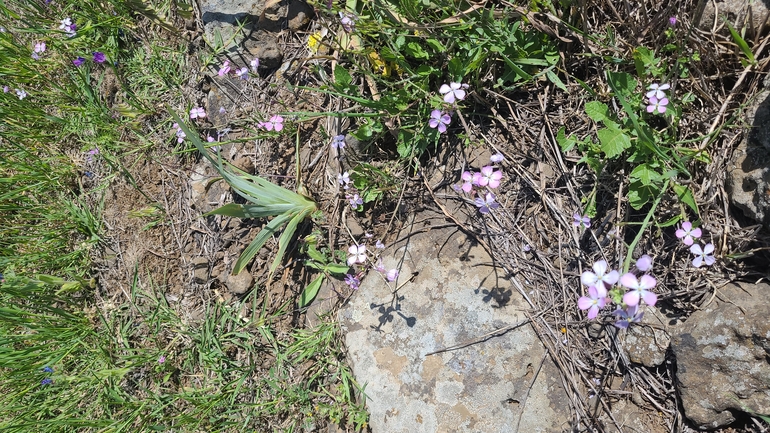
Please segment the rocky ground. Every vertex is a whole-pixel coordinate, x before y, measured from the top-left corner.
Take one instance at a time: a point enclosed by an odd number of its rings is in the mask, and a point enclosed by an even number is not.
[[[465,146],[457,139],[422,160],[418,173],[387,165],[387,150],[350,146],[340,158],[330,149],[329,139],[350,127],[338,117],[322,115],[296,123],[296,134],[249,140],[257,119],[276,112],[334,113],[347,108],[346,102],[300,86],[319,87],[324,81],[314,70],[332,67],[334,55],[315,56],[308,51],[307,36],[329,25],[329,18],[298,0],[277,0],[266,4],[201,0],[194,20],[182,23],[191,42],[191,81],[185,101],[178,101],[177,112],[189,103],[203,106],[210,116],[198,125],[201,132],[227,142],[218,153],[242,170],[259,174],[289,189],[295,189],[295,143],[300,142],[301,175],[310,194],[322,207],[330,245],[341,249],[368,233],[385,242],[384,264],[400,268],[400,278],[391,284],[373,271],[351,297],[343,282],[332,280],[324,287],[310,312],[297,309],[294,301],[313,275],[297,261],[287,260],[268,285],[267,270],[278,244],[271,239],[244,273],[231,275],[233,263],[266,221],[200,215],[238,199],[204,158],[159,150],[140,159],[122,161],[130,175],[120,176],[105,193],[104,219],[111,237],[99,257],[101,301],[106,312],[129,296],[133,285],[158,285],[172,309],[189,324],[199,323],[211,303],[231,304],[258,289],[261,308],[277,310],[290,305],[278,326],[284,331],[313,324],[318,312],[332,311],[343,326],[349,359],[359,383],[365,384],[372,432],[441,431],[591,431],[658,432],[715,429],[722,432],[767,430],[751,413],[770,414],[770,344],[766,276],[770,195],[765,93],[759,93],[765,60],[738,79],[716,85],[717,79],[703,76],[686,83],[709,95],[702,118],[689,119],[693,136],[706,133],[715,116],[741,118],[740,104],[753,102],[760,109],[744,123],[754,127],[749,135],[737,119],[710,144],[712,162],[698,167],[693,183],[704,229],[716,246],[717,265],[693,271],[686,251],[678,249],[673,227],[656,229],[638,247],[654,257],[660,304],[646,313],[642,325],[619,331],[608,321],[591,323],[575,305],[581,293],[579,274],[598,257],[623,257],[642,216],[623,205],[624,190],[617,177],[594,179],[575,154],[563,153],[554,139],[560,126],[574,132],[588,128],[577,83],[570,83],[571,95],[543,84],[510,98],[495,98],[484,89],[471,89],[481,115],[468,115],[465,133],[477,144]],[[402,181],[396,194],[359,214],[348,209],[335,175],[362,159],[378,165]],[[481,219],[475,207],[452,189],[464,167],[483,167],[497,151],[506,157],[500,166],[506,175],[498,212]],[[573,225],[572,216],[595,181],[600,183],[604,199],[597,206],[604,217],[583,231]],[[255,56],[261,60],[260,78],[247,81],[217,76],[217,67],[226,59],[236,68],[246,67]],[[214,39],[218,31],[225,46],[216,61],[205,67],[197,60],[206,50],[201,38]],[[591,62],[566,61],[566,68],[603,92],[600,76],[591,77]],[[713,28],[695,32],[705,51],[730,40]],[[157,140],[175,145],[174,130],[158,132]],[[254,315],[255,304],[242,306],[242,317]],[[680,211],[674,197],[666,198],[672,213]],[[239,34],[235,20],[250,21]],[[695,13],[682,11],[683,22]]]

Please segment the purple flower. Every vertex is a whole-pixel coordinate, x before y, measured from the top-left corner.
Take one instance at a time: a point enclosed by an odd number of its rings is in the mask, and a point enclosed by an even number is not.
[[[498,152],[490,157],[490,161],[493,163],[498,163],[504,160],[504,156],[502,154]]]
[[[41,381],[41,385],[44,386],[49,385],[53,383],[53,380],[49,378],[46,378]]]
[[[226,110],[224,106],[221,106],[218,111],[219,111],[220,114],[225,114],[226,112]]]
[[[77,58],[72,61],[72,62],[76,67],[80,67],[85,61],[85,58],[81,57],[77,57]]]
[[[650,113],[656,112],[662,114],[666,112],[667,108],[666,106],[669,102],[667,98],[658,99],[654,96],[649,99],[649,104],[646,108],[647,112]]]
[[[695,244],[690,247],[691,252],[697,256],[692,260],[693,267],[700,267],[704,264],[707,266],[711,266],[715,262],[715,258],[711,254],[714,250],[714,245],[711,243],[707,243],[702,249],[700,244]]]
[[[88,156],[87,157],[87,162],[91,162],[93,156],[99,154],[99,152],[98,148],[93,148],[86,152]]]
[[[191,119],[195,119],[198,118],[202,119],[206,117],[206,113],[204,109],[201,107],[195,107],[190,110],[190,114],[189,115]]]
[[[664,84],[652,83],[648,88],[649,91],[645,94],[649,98],[655,98],[659,100],[663,99],[667,96],[664,91],[670,88],[670,84]],[[664,104],[662,105],[667,105],[667,102]]]
[[[259,122],[258,127],[261,127],[269,131],[275,130],[277,133],[283,129],[283,122],[284,120],[282,116],[278,115],[273,115],[268,121],[264,122]]]
[[[350,181],[349,174],[347,171],[343,173],[339,173],[337,176],[338,183],[343,186],[344,189],[348,189]]]
[[[10,89],[8,89],[10,88],[6,85],[3,86],[3,91],[4,93],[8,93]]]
[[[385,245],[378,239],[375,244],[375,248],[380,249],[384,249],[385,247]]]
[[[363,204],[363,201],[359,194],[355,193],[354,195],[350,196],[351,195],[346,195],[346,197],[353,208],[357,208],[358,206]]]
[[[15,93],[16,93],[19,100],[23,100],[27,95],[27,94],[24,90],[20,89],[15,89]]]
[[[222,77],[230,72],[231,68],[229,65],[229,60],[225,60],[222,67],[220,68],[218,72],[218,76]]]
[[[345,147],[346,143],[345,139],[345,135],[340,134],[333,137],[331,144],[332,148],[342,149]]]
[[[643,272],[647,272],[648,271],[652,268],[653,260],[650,256],[645,254],[645,255],[641,256],[636,262],[636,268],[641,271]]]
[[[676,234],[677,238],[682,239],[683,243],[688,246],[692,245],[695,239],[700,238],[702,234],[701,228],[692,228],[692,222],[686,221],[682,223],[680,229],[676,230]]]
[[[34,48],[34,52],[40,54],[44,53],[46,50],[46,43],[44,42],[39,42],[35,44]]]
[[[105,62],[106,58],[105,54],[97,51],[92,53],[93,55],[93,61],[97,63],[101,63]]]
[[[180,143],[181,144],[186,136],[185,132],[181,129],[177,123],[175,123],[171,126],[174,128],[177,128],[176,135],[178,143]]]
[[[243,68],[236,70],[235,74],[239,79],[244,80],[248,80],[249,77],[248,68],[244,67]]]
[[[71,38],[75,36],[77,27],[76,24],[73,24],[70,18],[68,17],[60,21],[59,29],[65,32],[66,35]]]
[[[492,166],[486,166],[481,168],[481,175],[477,183],[481,186],[487,186],[492,189],[496,188],[500,185],[500,181],[502,177],[502,172],[498,170],[496,172]]]
[[[250,63],[250,65],[253,71],[256,73],[260,64],[260,62],[258,58],[254,58]]]
[[[654,306],[657,301],[657,295],[649,290],[655,287],[656,281],[654,278],[646,274],[639,279],[632,273],[625,273],[619,280],[621,285],[632,290],[623,295],[623,302],[629,306],[636,306],[642,299],[647,305]]]
[[[618,321],[616,321],[615,326],[622,329],[626,329],[632,323],[641,321],[644,313],[639,311],[638,305],[631,306],[629,305],[625,311],[619,308],[612,314],[618,316]]]
[[[433,110],[430,115],[429,124],[430,128],[437,128],[440,134],[446,132],[447,127],[451,121],[451,116],[447,113],[440,110]]]
[[[608,263],[604,260],[599,260],[592,265],[594,272],[588,271],[583,272],[581,276],[581,282],[585,285],[590,287],[593,286],[610,287],[618,281],[619,277],[618,271],[614,270],[607,272],[609,268]],[[597,284],[601,282],[603,284]]]
[[[355,15],[350,14],[340,11],[339,14],[340,19],[340,23],[345,31],[345,32],[349,33],[353,31],[355,27],[356,19]]]
[[[157,359],[158,364],[162,364],[165,363],[166,359],[167,358],[163,355],[162,355]]]
[[[475,177],[473,172],[465,171],[461,176],[462,181],[463,179],[463,184],[461,188],[466,193],[470,192],[474,188],[472,187],[478,183],[474,181]]]
[[[669,25],[669,26],[674,27],[677,23],[677,17],[675,16],[671,16],[668,21]]]
[[[347,264],[350,266],[356,263],[365,263],[367,258],[366,253],[366,245],[351,245],[348,250],[348,252],[350,255],[347,260]]]
[[[397,269],[391,269],[387,271],[385,275],[387,280],[390,282],[392,282],[396,280],[399,274],[399,273]]]
[[[586,228],[590,228],[591,224],[591,219],[589,216],[585,215],[580,216],[582,215],[581,214],[577,212],[573,214],[573,225],[576,227],[580,227],[582,226]]]
[[[474,201],[476,206],[479,207],[479,211],[483,214],[489,213],[491,209],[495,209],[499,207],[499,204],[495,200],[495,195],[488,192],[484,198],[478,196]]]
[[[357,290],[360,286],[360,282],[359,278],[352,274],[346,274],[345,279],[345,283],[352,289]]]
[[[462,84],[457,82],[453,82],[449,84],[443,84],[440,88],[438,92],[444,96],[443,100],[447,103],[451,104],[458,100],[463,100],[466,95],[465,89],[469,88],[468,84]]]
[[[606,304],[607,298],[607,292],[603,285],[597,286],[599,287],[592,286],[588,288],[588,297],[581,297],[578,301],[578,307],[582,310],[588,310],[588,319],[594,319],[598,314],[599,310],[603,308]]]
[[[42,368],[43,372],[51,373],[55,370],[49,366],[46,366]]]

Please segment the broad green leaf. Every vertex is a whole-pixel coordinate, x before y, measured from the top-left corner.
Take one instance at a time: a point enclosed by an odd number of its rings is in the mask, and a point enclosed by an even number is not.
[[[608,81],[611,87],[616,94],[620,94],[624,96],[629,95],[635,92],[639,82],[630,74],[622,72],[608,72]]]
[[[321,274],[313,280],[308,286],[306,286],[301,295],[299,301],[299,308],[304,308],[312,303],[312,302],[317,295],[319,291],[325,277],[325,274]]]
[[[697,214],[699,214],[699,212],[695,198],[690,187],[681,185],[675,183],[672,185],[675,193],[681,202],[685,203],[688,206]]]
[[[632,170],[630,177],[632,180],[639,180],[643,186],[647,186],[662,181],[664,178],[664,176],[648,164],[641,164]]]
[[[429,46],[434,50],[440,53],[442,53],[446,51],[446,49],[442,43],[438,40],[433,38],[430,38],[425,41],[428,46]]]
[[[334,70],[335,83],[339,88],[344,89],[348,87],[352,83],[352,78],[348,71],[342,67],[338,63]]]
[[[557,132],[556,140],[560,147],[562,152],[566,153],[574,147],[577,141],[572,135],[566,136],[565,133],[565,128],[563,125]]]
[[[631,146],[630,137],[621,130],[616,128],[608,128],[601,128],[597,133],[601,146],[602,151],[606,156],[607,158],[611,159],[616,157]]]
[[[333,264],[329,264],[325,267],[325,271],[329,272],[330,274],[337,275],[343,275],[348,273],[350,269],[350,266],[337,264],[331,263]]]
[[[409,55],[416,59],[421,60],[426,60],[430,58],[429,54],[416,42],[409,42],[405,48],[405,52]]]
[[[318,251],[314,245],[309,245],[307,249],[307,254],[311,259],[315,260],[315,261],[325,265],[327,261],[326,257],[321,253]]]
[[[656,66],[656,60],[653,52],[649,49],[645,47],[639,47],[634,50],[633,55],[636,70],[638,76],[642,77],[646,76],[646,72],[648,67],[652,67]]]
[[[601,102],[597,101],[592,101],[585,104],[585,112],[590,118],[596,122],[603,122],[609,118],[609,109],[607,105]]]

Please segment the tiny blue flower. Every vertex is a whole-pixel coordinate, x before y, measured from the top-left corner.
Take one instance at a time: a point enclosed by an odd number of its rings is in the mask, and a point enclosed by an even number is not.
[[[42,369],[44,372],[51,373],[55,370],[49,366],[46,366]]]
[[[42,386],[49,385],[53,383],[53,380],[49,378],[46,378],[42,380],[41,383]]]

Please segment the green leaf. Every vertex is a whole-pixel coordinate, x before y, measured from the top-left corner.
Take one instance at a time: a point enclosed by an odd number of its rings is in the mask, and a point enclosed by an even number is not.
[[[325,277],[325,274],[321,274],[313,280],[303,291],[300,297],[299,302],[299,308],[304,308],[312,303],[319,291]]]
[[[318,251],[314,245],[308,245],[306,254],[312,259],[322,264],[326,264],[327,263],[327,259],[323,254]]]
[[[681,215],[677,215],[664,222],[655,224],[659,227],[670,227],[678,223],[681,219]]]
[[[675,183],[672,185],[675,193],[681,202],[685,203],[687,205],[697,214],[700,214],[692,190],[688,186],[684,186]]]
[[[337,264],[331,263],[333,264],[329,264],[325,267],[325,271],[331,274],[336,275],[343,275],[347,274],[350,269],[351,268],[347,265],[343,265]]]
[[[630,74],[621,72],[608,72],[608,82],[615,93],[624,96],[632,95],[635,92],[639,82]]]
[[[241,254],[235,264],[232,274],[236,275],[242,271],[248,263],[250,263],[261,247],[265,244],[268,239],[280,229],[280,227],[290,219],[292,215],[279,215],[272,220],[256,235],[254,239]]]
[[[437,52],[442,53],[446,51],[446,49],[442,43],[438,40],[436,39],[430,38],[425,41],[427,45]]]
[[[609,109],[607,105],[601,102],[597,101],[592,101],[585,104],[585,112],[590,118],[596,122],[603,122],[609,119]]]
[[[546,77],[554,84],[560,89],[566,93],[568,93],[568,90],[566,86],[558,76],[558,75],[553,72],[551,67],[546,72]]]
[[[733,39],[747,58],[748,62],[752,65],[757,64],[755,59],[752,51],[746,42],[731,24],[725,19],[724,21],[727,25]]]
[[[566,153],[574,147],[577,141],[572,135],[568,136],[565,135],[565,128],[563,125],[557,132],[556,140],[560,147],[562,152]]]
[[[631,146],[630,137],[621,130],[616,128],[607,127],[599,130],[597,133],[601,146],[602,152],[604,152],[607,158],[611,159],[616,157]]]
[[[339,88],[344,89],[348,87],[352,83],[352,78],[348,71],[342,67],[338,63],[334,70],[335,83]]]
[[[646,186],[661,182],[665,177],[649,164],[641,164],[632,170],[630,175],[631,181],[637,180],[642,183],[640,184]]]
[[[654,54],[651,50],[645,47],[639,47],[634,50],[633,55],[636,71],[638,76],[643,77],[647,75],[646,72],[648,67],[655,67],[657,64]]]
[[[405,48],[405,52],[409,55],[416,59],[421,60],[428,60],[430,57],[428,53],[416,42],[409,42]]]

